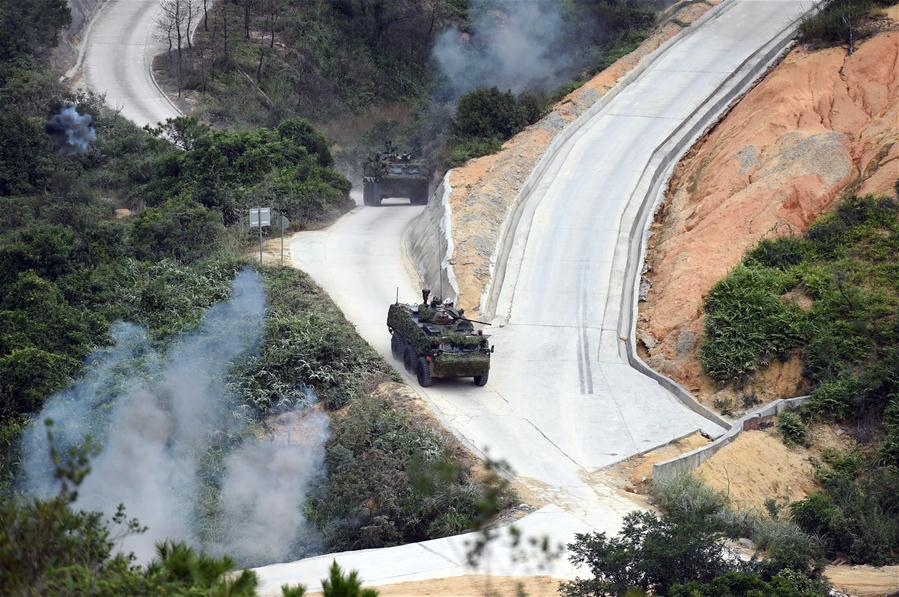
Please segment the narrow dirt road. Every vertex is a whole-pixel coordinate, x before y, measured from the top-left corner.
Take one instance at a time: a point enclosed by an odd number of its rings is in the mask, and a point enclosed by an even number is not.
[[[138,125],[155,124],[168,118],[177,116],[181,113],[154,82],[151,72],[153,57],[166,51],[166,47],[159,36],[157,23],[161,10],[158,0],[108,0],[94,19],[84,42],[83,82],[86,87],[96,92],[105,94],[107,105]]]

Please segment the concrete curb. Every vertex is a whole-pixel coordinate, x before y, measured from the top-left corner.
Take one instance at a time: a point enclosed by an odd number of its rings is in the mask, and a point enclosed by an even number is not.
[[[449,170],[431,196],[427,206],[423,212],[409,223],[402,236],[403,251],[409,257],[424,288],[428,288],[443,298],[457,299],[459,291],[451,260],[454,253],[454,246],[451,231],[451,207],[448,202],[452,190]]]
[[[808,400],[810,396],[804,396],[788,399],[781,399],[761,407],[743,416],[723,435],[708,445],[698,448],[672,459],[653,465],[652,479],[654,483],[670,479],[695,469],[725,446],[733,442],[744,430],[748,423],[751,428],[758,428],[758,423],[751,422],[770,418],[783,412],[797,408]]]
[[[79,43],[75,64],[59,77],[58,81],[61,83],[75,77],[81,69],[86,51],[87,45],[92,32],[93,26],[98,17],[108,4],[110,0],[104,0],[97,7],[86,27]]]
[[[581,129],[588,122],[670,48],[690,36],[707,21],[715,18],[732,6],[733,2],[723,2],[705,13],[688,27],[678,33],[644,58],[588,109],[571,123],[553,139],[526,180],[513,202],[512,206],[501,227],[493,257],[490,264],[492,276],[480,300],[480,313],[482,318],[489,320],[495,318],[501,291],[505,280],[507,267],[515,236],[515,232],[519,227],[526,206],[530,208],[525,224],[526,230],[530,228],[528,222],[539,202],[530,201],[537,182],[546,172],[554,161],[561,156],[560,151]],[[566,149],[570,152],[571,144]]]
[[[726,81],[713,96],[696,111],[655,150],[632,196],[639,197],[639,193],[644,193],[629,235],[630,242],[625,269],[625,280],[630,280],[630,285],[624,289],[621,299],[618,335],[623,341],[627,360],[633,368],[656,381],[671,392],[680,402],[698,414],[726,428],[731,426],[715,413],[697,401],[688,390],[672,379],[653,370],[636,353],[636,334],[638,291],[642,267],[645,260],[649,229],[653,220],[651,216],[662,203],[668,182],[678,161],[702,135],[714,126],[726,113],[780,58],[791,46],[795,30],[802,17],[800,16],[758,52],[746,60]],[[727,84],[738,78],[736,84]],[[728,86],[730,91],[721,91]]]

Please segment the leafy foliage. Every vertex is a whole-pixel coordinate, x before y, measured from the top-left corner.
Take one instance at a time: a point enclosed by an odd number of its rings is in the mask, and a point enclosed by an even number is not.
[[[871,18],[874,9],[880,6],[889,6],[895,4],[897,0],[827,0],[819,10],[810,14],[804,18],[799,28],[800,37],[803,42],[817,45],[826,46],[845,44],[849,46],[851,53],[855,42],[869,32],[866,26]]]
[[[572,563],[588,565],[594,577],[563,583],[561,593],[570,597],[581,596],[621,595],[633,590],[654,594],[698,597],[724,595],[777,595],[800,597],[826,594],[827,584],[821,577],[820,553],[812,540],[787,522],[766,521],[754,514],[730,511],[723,495],[712,492],[693,477],[685,476],[659,484],[653,492],[664,514],[637,512],[626,515],[624,527],[618,536],[610,538],[604,533],[579,534],[570,546]],[[750,536],[764,551],[745,563],[727,552],[723,539]]]
[[[327,597],[377,597],[378,593],[373,589],[363,589],[357,571],[354,570],[345,575],[335,560],[329,570],[329,578],[322,580],[322,586],[323,594]]]
[[[822,489],[791,505],[792,518],[802,529],[822,537],[830,557],[845,555],[854,563],[867,563],[882,565],[899,561],[899,473],[894,467],[864,470],[858,453],[830,456],[830,465],[819,469],[817,474]]]
[[[808,428],[797,413],[791,412],[784,412],[778,418],[778,428],[784,440],[787,445],[807,445],[808,441],[807,436],[808,432]]]
[[[450,167],[457,166],[474,157],[497,151],[504,140],[508,139],[528,125],[539,119],[543,111],[540,100],[532,94],[522,93],[517,96],[508,91],[503,92],[493,87],[476,89],[461,96],[458,102],[457,113],[450,125],[450,136],[449,151],[451,156]]]
[[[816,384],[810,405],[812,410],[833,419],[861,422],[883,419],[890,438],[896,431],[893,419],[884,416],[899,397],[899,375],[895,366],[899,353],[899,273],[894,262],[899,250],[899,200],[888,198],[864,197],[846,199],[833,214],[824,216],[810,228],[805,237],[764,241],[747,255],[743,262],[713,288],[706,301],[706,336],[701,349],[701,361],[706,372],[720,383],[735,383],[777,358],[785,358],[792,350],[800,350],[805,360],[805,375]],[[787,298],[790,291],[805,294],[812,304],[805,309]]]

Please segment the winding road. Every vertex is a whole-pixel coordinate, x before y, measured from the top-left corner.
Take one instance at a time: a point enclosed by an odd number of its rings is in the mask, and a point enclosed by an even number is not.
[[[466,381],[438,382],[420,393],[441,422],[473,450],[508,461],[527,490],[549,505],[519,522],[524,531],[567,543],[578,530],[618,531],[623,516],[637,506],[603,478],[601,468],[699,429],[718,436],[724,429],[686,407],[662,385],[632,367],[624,340],[633,330],[627,302],[634,279],[629,272],[639,251],[647,204],[666,170],[778,54],[802,13],[814,3],[801,0],[727,0],[643,61],[637,75],[608,95],[609,99],[584,117],[575,133],[552,155],[523,208],[521,221],[514,231],[496,306],[496,324],[490,331],[497,349],[488,386],[479,389]],[[297,234],[290,247],[295,265],[308,272],[326,290],[367,340],[401,370],[390,354],[384,313],[398,290],[401,301],[414,302],[420,292],[400,243],[406,227],[424,208],[392,205],[377,208],[357,207],[327,230]],[[106,93],[107,102],[140,125],[178,114],[150,77],[150,59],[162,49],[152,36],[155,0],[110,0],[95,19],[86,43],[83,80],[92,89]],[[387,549],[337,554],[337,559],[373,584],[465,574],[464,536]],[[334,555],[257,569],[264,594],[279,594],[279,584],[302,582],[314,591]],[[491,572],[501,574],[533,573],[526,564],[509,563],[510,548],[498,547]],[[545,574],[570,577],[575,571],[564,561]]]
[[[108,0],[93,19],[86,34],[82,68],[84,86],[105,95],[106,104],[140,126],[153,125],[168,118],[179,116],[181,113],[156,84],[151,73],[152,62],[154,57],[166,51],[157,23],[161,12],[159,0]]]

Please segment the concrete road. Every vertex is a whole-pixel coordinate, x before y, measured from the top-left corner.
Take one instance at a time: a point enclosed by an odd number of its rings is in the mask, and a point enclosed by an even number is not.
[[[658,53],[648,67],[600,110],[561,149],[538,182],[514,238],[498,302],[496,326],[490,330],[496,347],[489,385],[478,389],[467,380],[438,382],[422,393],[438,417],[471,448],[508,461],[530,489],[560,508],[555,515],[571,515],[587,528],[616,532],[623,514],[635,507],[602,481],[600,468],[699,429],[718,436],[723,429],[686,408],[656,382],[631,368],[624,354],[619,316],[622,294],[628,284],[624,272],[627,253],[639,239],[630,238],[635,217],[646,193],[641,180],[655,150],[688,122],[710,125],[724,107],[716,102],[742,85],[733,72],[760,73],[770,57],[760,54],[767,44],[782,35],[810,5],[802,0],[728,0]],[[291,246],[294,263],[311,274],[330,294],[366,339],[391,361],[384,314],[398,287],[402,301],[413,302],[419,294],[400,247],[401,233],[421,208],[391,206],[355,209],[328,230],[298,235]],[[380,584],[392,552],[376,550],[341,558],[347,565],[360,568],[365,578]],[[408,578],[425,578],[430,568],[424,561]],[[290,571],[281,565],[276,578],[287,579]],[[312,577],[295,568],[302,580],[316,583]],[[569,541],[572,525],[560,524]],[[268,584],[270,567],[259,571]]]
[[[151,75],[151,67],[154,56],[166,52],[166,46],[161,39],[157,22],[160,11],[159,0],[108,0],[93,20],[87,33],[83,64],[84,85],[94,91],[105,94],[107,106],[120,111],[122,115],[139,125],[154,124],[179,115],[179,111],[157,86]]]

